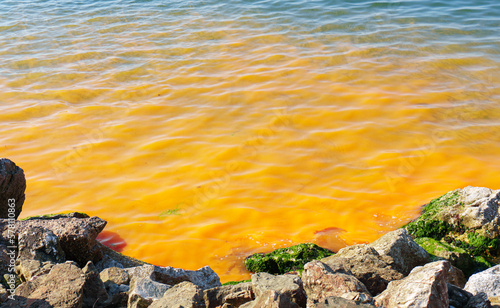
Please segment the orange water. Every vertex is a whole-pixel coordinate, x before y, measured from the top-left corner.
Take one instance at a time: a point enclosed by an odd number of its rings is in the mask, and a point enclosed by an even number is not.
[[[336,250],[346,245],[370,242],[417,216],[421,205],[450,190],[469,185],[497,188],[500,168],[500,86],[498,45],[485,37],[456,25],[435,29],[417,18],[392,32],[362,29],[363,19],[336,34],[328,33],[343,25],[340,21],[295,29],[284,21],[267,27],[258,12],[226,19],[212,11],[186,11],[163,19],[151,8],[125,18],[95,9],[83,14],[54,12],[55,17],[41,25],[13,17],[0,28],[3,39],[0,49],[0,126],[1,156],[10,158],[24,169],[28,183],[27,196],[21,217],[57,212],[82,211],[108,220],[107,231],[118,233],[126,242],[123,253],[151,263],[193,269],[209,264],[225,281],[249,278],[241,262],[245,256],[303,242],[312,242]],[[378,25],[399,23],[389,18],[374,21]]]

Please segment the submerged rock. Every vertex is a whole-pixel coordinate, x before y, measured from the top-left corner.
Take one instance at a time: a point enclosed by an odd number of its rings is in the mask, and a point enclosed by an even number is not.
[[[0,218],[9,218],[17,219],[21,212],[25,199],[26,181],[24,171],[13,162],[5,157],[0,160]]]
[[[250,256],[245,259],[245,265],[248,270],[255,273],[260,272],[265,272],[273,274],[284,274],[298,270],[302,270],[304,265],[310,261],[324,258],[333,254],[333,252],[331,251],[311,243],[306,243],[304,244],[300,244],[285,248],[281,248],[267,254],[261,253],[257,253]]]

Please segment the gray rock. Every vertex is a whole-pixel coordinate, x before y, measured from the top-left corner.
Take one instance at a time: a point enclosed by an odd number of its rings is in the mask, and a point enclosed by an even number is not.
[[[394,231],[393,231],[386,234],[377,240],[370,244],[381,256],[387,256],[391,257],[393,261],[391,265],[396,270],[407,276],[414,267],[423,265],[431,261],[430,255],[421,247],[415,242],[405,229],[399,229]]]
[[[49,230],[39,226],[26,227],[22,232],[19,233],[18,240],[18,260],[38,260],[42,262],[49,261],[55,263],[61,263],[65,261],[65,254],[60,245],[59,240],[55,234]]]
[[[386,290],[375,298],[376,306],[382,306],[386,308],[397,307],[419,307],[448,308],[449,304],[447,281],[447,274],[451,264],[447,261],[436,261],[413,269],[408,276],[400,280],[390,282]]]
[[[457,308],[466,306],[472,296],[472,294],[452,284],[448,283],[447,288],[448,286],[448,290],[449,306],[451,307],[455,307]]]
[[[463,307],[467,308],[490,308],[491,304],[489,300],[487,295],[481,292],[471,297],[466,306]]]
[[[17,219],[21,212],[25,199],[26,179],[23,170],[10,160],[6,158],[2,158],[0,161],[0,218],[9,219],[7,218]]]
[[[112,268],[107,268],[100,272],[100,278],[105,285],[109,283],[114,283],[118,285],[124,284],[128,284],[129,282],[129,276],[126,270],[116,267],[110,267]]]
[[[205,308],[205,305],[203,297],[203,290],[198,286],[190,282],[183,282],[174,286],[165,292],[162,298],[154,302],[148,307],[153,308]]]
[[[104,303],[104,307],[116,308],[117,307],[127,307],[128,303],[128,293],[130,289],[131,288],[127,285],[118,285],[113,283],[109,283],[106,287],[108,294],[108,300]]]
[[[494,191],[490,189],[482,187],[474,187],[468,186],[462,190],[460,201],[463,203],[463,209],[460,214],[461,222],[467,227],[473,229],[481,229],[486,231],[486,233],[490,233],[493,237],[499,236],[498,231],[498,226],[500,222],[499,212],[498,212],[500,197],[500,190],[496,190]]]
[[[131,281],[127,308],[142,308],[147,307],[156,300],[160,299],[164,294],[170,287],[169,285],[163,284],[152,280],[148,278],[138,278]]]
[[[48,274],[36,277],[20,285],[15,291],[18,307],[26,307],[28,301],[32,307],[57,307],[78,308],[82,307],[83,299],[83,290],[85,282],[85,275],[81,269],[71,262],[68,262],[54,265]]]
[[[500,264],[483,271],[475,274],[470,277],[465,286],[464,289],[469,292],[475,295],[476,294],[483,292],[489,297],[500,296]]]
[[[345,247],[333,256],[320,260],[334,270],[338,268],[343,269],[354,276],[363,283],[372,295],[376,295],[385,290],[389,282],[403,278],[403,274],[392,268],[390,264],[394,260],[388,256],[381,256],[373,247],[364,244]]]
[[[308,300],[315,302],[319,302],[328,297],[341,297],[349,300],[353,300],[365,303],[371,303],[372,299],[371,295],[364,285],[356,277],[340,272],[334,272],[325,264],[319,261],[312,261],[305,265],[303,274],[302,276]]]
[[[195,271],[181,269],[170,267],[162,267],[150,265],[141,265],[143,266],[128,268],[124,269],[128,272],[130,278],[136,277],[149,278],[155,281],[170,285],[175,285],[179,283],[187,281],[197,285],[204,289],[215,288],[213,287],[221,286],[220,280],[218,276],[210,267],[206,266]]]
[[[234,285],[227,285],[204,290],[204,298],[206,307],[211,308],[215,308],[227,304],[236,307],[238,307],[247,302],[251,301],[255,299],[252,283],[248,282],[246,283],[241,283]]]
[[[103,307],[108,298],[108,294],[105,288],[104,284],[99,277],[99,273],[92,262],[90,260],[82,270],[85,276],[85,283],[83,289],[83,307],[92,307],[94,308]]]
[[[260,297],[267,291],[274,291],[275,293],[267,293],[267,296],[276,297],[275,294],[279,294],[280,301],[285,301],[284,297],[288,297],[290,301],[295,303],[300,307],[305,307],[307,299],[305,290],[304,289],[302,281],[298,276],[294,275],[287,275],[289,274],[274,276],[274,275],[262,272],[254,274],[251,276],[253,288],[256,298]]]
[[[22,281],[30,281],[33,277],[44,275],[50,272],[50,271],[55,264],[51,262],[45,262],[43,263],[37,260],[18,260],[16,262],[15,271]]]
[[[328,297],[318,301],[309,301],[308,299],[308,303],[307,307],[310,308],[371,308],[375,307],[374,305],[370,304],[364,304],[350,300],[345,299],[340,297],[335,297],[331,296],[333,297]]]

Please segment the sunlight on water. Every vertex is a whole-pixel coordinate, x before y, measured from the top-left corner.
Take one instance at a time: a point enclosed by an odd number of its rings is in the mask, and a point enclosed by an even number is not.
[[[303,242],[313,242],[334,250],[352,244],[368,242],[416,217],[422,204],[448,191],[469,185],[499,188],[497,181],[500,168],[500,94],[498,21],[500,6],[491,0],[465,4],[366,1],[354,3],[335,1],[294,2],[260,1],[251,5],[244,2],[186,1],[163,4],[158,1],[37,1],[32,5],[8,1],[0,4],[0,120],[2,157],[9,157],[25,170],[28,182],[27,197],[21,217],[68,211],[82,211],[108,220],[107,231],[118,233],[124,253],[151,263],[193,269],[209,264],[225,281],[248,278],[241,260],[247,255]]]

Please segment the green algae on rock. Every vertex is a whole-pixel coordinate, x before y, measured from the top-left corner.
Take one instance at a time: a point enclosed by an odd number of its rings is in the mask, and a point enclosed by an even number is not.
[[[423,213],[419,218],[409,223],[405,227],[411,235],[415,237],[415,241],[432,255],[436,259],[442,258],[448,260],[455,266],[461,269],[468,276],[479,270],[483,270],[497,263],[500,258],[500,232],[499,228],[500,216],[498,211],[500,199],[500,190],[495,191],[487,188],[469,187],[449,192],[442,196],[433,200],[423,207]]]
[[[323,248],[311,243],[304,243],[285,248],[281,248],[267,254],[261,253],[257,253],[250,256],[245,259],[245,265],[248,270],[255,273],[260,272],[265,272],[273,274],[282,274],[298,270],[303,270],[304,265],[308,262],[324,258],[333,255],[334,253],[327,249]]]

